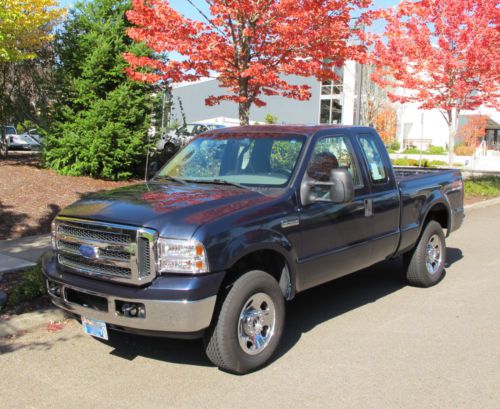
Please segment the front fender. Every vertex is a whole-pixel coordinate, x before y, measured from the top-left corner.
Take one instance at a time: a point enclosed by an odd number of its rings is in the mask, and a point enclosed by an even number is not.
[[[217,265],[213,266],[218,270],[228,270],[244,257],[250,255],[251,253],[263,250],[270,250],[275,251],[283,256],[286,261],[290,276],[293,291],[295,291],[296,273],[296,263],[297,257],[296,250],[287,237],[275,231],[262,229],[247,232],[235,238],[226,244],[222,250],[218,259]]]

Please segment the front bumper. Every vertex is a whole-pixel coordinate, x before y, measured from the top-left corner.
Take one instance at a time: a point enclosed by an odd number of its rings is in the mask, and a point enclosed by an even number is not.
[[[46,278],[50,297],[55,305],[75,315],[106,322],[113,329],[137,333],[165,335],[175,337],[190,337],[189,334],[197,335],[210,325],[215,307],[218,290],[225,274],[217,273],[201,276],[182,277],[176,276],[160,276],[147,287],[134,287],[83,277],[65,271],[59,267],[53,254],[49,252],[42,258],[42,270]],[[144,310],[143,316],[124,316],[122,309],[124,304],[140,305]],[[50,290],[50,285],[58,289],[58,295]]]

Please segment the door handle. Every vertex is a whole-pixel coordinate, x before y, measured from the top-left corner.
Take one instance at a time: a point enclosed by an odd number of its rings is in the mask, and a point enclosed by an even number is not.
[[[373,215],[373,200],[371,199],[365,199],[364,201],[365,213],[365,217],[372,217]]]

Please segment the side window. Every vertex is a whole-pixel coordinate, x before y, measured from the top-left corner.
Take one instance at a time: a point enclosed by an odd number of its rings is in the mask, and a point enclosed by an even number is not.
[[[294,168],[302,147],[302,143],[297,143],[297,140],[293,139],[288,139],[286,140],[274,140],[272,146],[270,156],[270,162],[271,172],[286,173],[284,174],[290,175]]]
[[[360,144],[365,156],[371,177],[373,183],[378,184],[385,183],[388,181],[387,172],[384,165],[380,152],[379,148],[373,135],[367,134],[363,134],[358,136]]]
[[[347,136],[337,136],[327,137],[318,141],[315,145],[307,170],[309,176],[320,181],[328,181],[330,176],[330,171],[335,168],[346,168],[352,175],[355,188],[359,188],[363,187],[363,183],[357,165],[351,144]],[[328,196],[328,187],[318,186],[314,188],[314,193],[320,197]]]

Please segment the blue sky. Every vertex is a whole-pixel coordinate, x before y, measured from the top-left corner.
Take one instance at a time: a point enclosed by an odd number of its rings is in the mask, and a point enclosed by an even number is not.
[[[199,18],[199,15],[195,9],[185,0],[170,0],[170,2],[173,7],[184,15],[191,18]],[[396,5],[400,0],[374,0],[375,8],[384,8]],[[59,2],[61,6],[68,7],[77,2],[74,0],[60,0]],[[204,0],[195,0],[195,4],[199,4],[200,8],[203,9],[205,8],[206,4]]]

